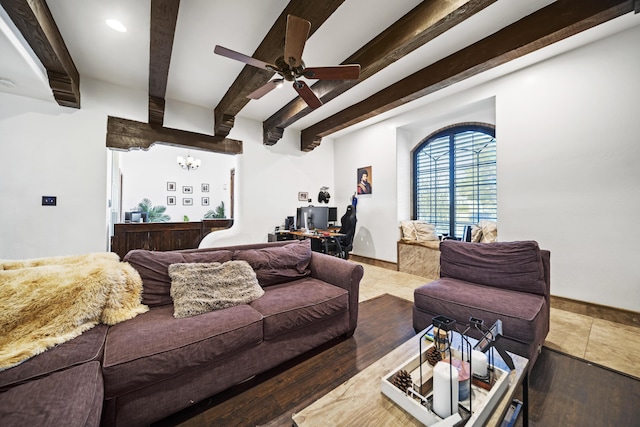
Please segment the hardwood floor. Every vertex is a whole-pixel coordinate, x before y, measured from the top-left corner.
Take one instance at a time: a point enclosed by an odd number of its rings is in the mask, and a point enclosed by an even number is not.
[[[412,302],[389,296],[382,296],[360,303],[358,328],[351,339],[336,341],[316,352],[305,355],[290,363],[251,380],[217,396],[154,424],[156,426],[181,426],[185,427],[208,426],[291,426],[291,414],[300,410],[330,391],[415,335],[412,325]]]

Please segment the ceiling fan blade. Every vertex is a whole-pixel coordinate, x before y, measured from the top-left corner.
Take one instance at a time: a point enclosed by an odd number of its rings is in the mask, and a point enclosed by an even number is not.
[[[224,47],[222,46],[216,45],[214,49],[214,53],[232,59],[236,60],[255,67],[269,70],[273,71],[277,68],[273,65],[265,62],[243,54]]]
[[[305,78],[325,80],[355,80],[359,78],[360,72],[360,64],[353,64],[351,65],[345,65],[322,67],[306,67],[303,74]]]
[[[287,15],[287,21],[284,52],[285,62],[293,68],[302,65],[302,55],[310,30],[311,26],[310,22],[301,18],[291,15]]]
[[[283,84],[283,79],[275,79],[268,82],[248,95],[247,94],[247,98],[256,100],[259,99],[274,89],[278,87]]]
[[[311,109],[319,108],[322,104],[322,102],[305,82],[299,80],[294,82],[293,86],[300,96],[307,104]]]

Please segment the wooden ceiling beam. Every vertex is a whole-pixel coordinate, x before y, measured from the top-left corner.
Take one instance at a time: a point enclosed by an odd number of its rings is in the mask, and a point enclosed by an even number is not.
[[[226,154],[240,154],[244,151],[242,141],[175,129],[168,128],[156,125],[109,116],[107,126],[106,147],[122,150],[141,149],[147,150],[155,143],[174,146],[183,147]]]
[[[326,103],[433,39],[495,2],[496,0],[436,0],[422,2],[341,63],[344,64],[361,64],[360,80],[331,80],[319,81],[312,85],[312,89],[321,100]],[[273,145],[280,139],[285,128],[307,115],[312,111],[302,99],[296,98],[263,122],[263,144]]]
[[[407,77],[361,101],[303,130],[301,134],[301,150],[310,151],[318,145],[323,137],[410,102],[470,77],[547,46],[634,10],[634,0],[559,0],[475,43]]]
[[[149,84],[149,123],[163,125],[166,91],[173,44],[180,0],[151,0],[150,36]]]
[[[61,106],[76,108],[80,109],[80,77],[78,72],[45,0],[0,0],[0,3],[47,71],[49,83],[56,101]]]
[[[290,14],[310,21],[312,25],[310,35],[314,33],[326,20],[345,0],[306,1],[302,0],[291,0],[276,21],[252,56],[265,62],[272,63],[283,54],[287,15]],[[235,117],[245,105],[249,102],[248,95],[265,84],[272,77],[273,73],[246,65],[215,108],[214,115],[214,129],[216,135],[226,137],[233,126]]]

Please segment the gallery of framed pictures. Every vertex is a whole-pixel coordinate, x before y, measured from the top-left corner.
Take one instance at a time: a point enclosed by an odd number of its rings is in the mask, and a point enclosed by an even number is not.
[[[194,186],[190,185],[183,185],[181,188],[182,194],[189,195],[194,195]],[[177,196],[173,195],[167,195],[166,202],[168,206],[173,206],[177,205],[178,201]],[[177,192],[178,186],[176,182],[166,182],[166,190],[169,192]],[[194,202],[194,197],[183,197],[181,201],[183,206],[193,206]],[[200,189],[201,193],[210,193],[210,183],[200,183]],[[210,198],[207,196],[201,196],[201,206],[210,206]]]

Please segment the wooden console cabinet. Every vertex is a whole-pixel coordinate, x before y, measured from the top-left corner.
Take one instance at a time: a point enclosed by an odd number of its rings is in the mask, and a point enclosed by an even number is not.
[[[114,224],[114,234],[111,238],[111,251],[117,253],[122,260],[131,249],[141,249],[163,251],[197,248],[202,239],[208,234],[215,231],[230,228],[233,223],[233,219],[213,219],[196,222],[168,222],[146,223],[124,223]]]

